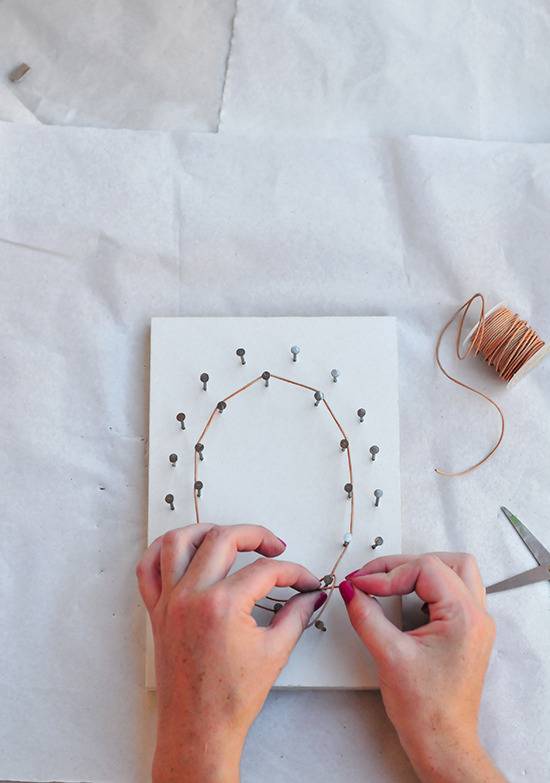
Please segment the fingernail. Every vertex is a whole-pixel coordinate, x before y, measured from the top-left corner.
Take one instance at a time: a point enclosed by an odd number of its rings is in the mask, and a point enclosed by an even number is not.
[[[282,543],[285,548],[286,548],[287,545],[286,542],[279,537],[277,535],[278,540]]]
[[[360,568],[351,572],[345,576],[345,579],[349,579],[358,574],[362,569]]]
[[[353,583],[346,580],[343,580],[339,585],[339,589],[342,597],[345,603],[349,604],[352,599],[354,595],[355,589]]]
[[[327,593],[323,592],[321,592],[318,597],[314,605],[313,610],[314,611],[318,610],[325,602],[327,599]]]

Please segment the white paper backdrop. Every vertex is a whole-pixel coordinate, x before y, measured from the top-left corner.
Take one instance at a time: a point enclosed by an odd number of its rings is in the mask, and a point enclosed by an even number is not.
[[[27,111],[40,122],[49,124],[147,129],[183,128],[195,131],[214,131],[217,127],[236,0],[50,0],[46,3],[29,0],[4,0],[0,5],[0,70],[4,92],[0,91],[0,119],[19,121]],[[8,73],[21,62],[27,62],[32,69],[20,82],[13,84],[7,80]]]
[[[497,422],[482,404],[440,380],[433,365],[434,336],[442,320],[475,289],[486,292],[491,302],[505,298],[550,338],[548,249],[550,245],[550,150],[547,146],[418,139],[394,141],[249,140],[220,136],[23,127],[0,124],[0,293],[2,377],[0,401],[3,541],[1,558],[3,661],[0,677],[0,776],[25,780],[146,781],[153,713],[143,688],[143,620],[132,569],[145,542],[147,350],[147,325],[152,315],[317,315],[392,314],[399,318],[400,384],[404,550],[465,549],[477,555],[487,584],[534,564],[497,509],[508,505],[544,541],[550,543],[545,500],[549,473],[548,363],[510,392],[496,387],[490,375],[474,365],[461,369],[467,377],[482,378],[504,405],[509,423],[504,446],[484,469],[456,481],[436,477],[433,465],[461,467],[482,453],[497,431]],[[381,782],[414,780],[376,694],[304,693],[271,695],[247,742],[242,780],[290,781],[370,778]],[[550,716],[548,583],[489,598],[499,631],[482,708],[481,730],[484,741],[511,781],[547,779],[549,770],[545,746]],[[331,714],[330,731],[314,719],[320,714]]]
[[[547,54],[550,36],[550,3],[546,0],[414,0],[239,0],[221,116],[221,130],[259,134],[347,136],[423,134],[477,139],[547,141],[550,133],[550,110],[546,104],[550,83],[550,62]]]

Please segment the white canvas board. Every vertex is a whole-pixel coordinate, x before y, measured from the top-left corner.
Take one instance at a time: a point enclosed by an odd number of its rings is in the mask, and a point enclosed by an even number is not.
[[[390,317],[351,317],[273,318],[152,318],[151,356],[149,472],[149,541],[171,528],[194,522],[194,446],[217,402],[266,371],[320,389],[347,435],[353,470],[354,534],[337,574],[339,578],[379,554],[401,551],[396,321]],[[203,439],[205,460],[199,463],[199,477],[204,485],[198,502],[200,521],[221,524],[262,523],[288,543],[284,558],[300,562],[320,577],[329,572],[340,550],[348,528],[351,503],[343,487],[349,480],[347,454],[340,448],[341,433],[323,402],[316,408],[313,392],[271,377],[268,388],[262,379],[229,401],[223,413],[217,413]],[[377,686],[375,667],[350,626],[341,597],[334,595],[322,617],[328,630],[307,629],[276,684],[281,687],[328,688],[365,688]],[[393,621],[399,624],[399,599],[385,600],[385,608]],[[150,644],[148,654],[148,686],[155,685]],[[257,609],[255,616],[264,625],[273,614]],[[380,488],[384,493],[378,508],[374,504],[373,489]],[[237,567],[258,556],[254,553],[238,556]],[[294,362],[289,348],[294,344],[301,346],[298,361]],[[186,413],[185,432],[175,418],[178,411]],[[371,545],[376,536],[383,536],[384,544],[373,552]],[[244,367],[234,351],[241,346],[246,350]],[[204,392],[199,377],[204,371],[211,377]],[[381,450],[373,462],[369,447],[377,444]],[[174,495],[174,512],[164,500],[167,493]],[[366,409],[365,422],[358,421],[357,409]],[[175,468],[168,462],[171,452],[179,456]],[[341,372],[335,383],[331,376],[332,368]],[[271,593],[289,597],[289,589]]]

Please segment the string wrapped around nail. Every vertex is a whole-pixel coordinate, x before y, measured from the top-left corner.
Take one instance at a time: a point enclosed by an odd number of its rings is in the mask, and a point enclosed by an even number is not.
[[[355,500],[353,492],[353,472],[349,439],[340,422],[322,393],[313,387],[293,380],[264,371],[261,375],[255,378],[220,401],[210,415],[201,433],[195,446],[194,465],[194,502],[196,523],[200,523],[199,502],[203,485],[199,478],[199,466],[204,457],[204,445],[203,440],[207,432],[214,422],[227,407],[227,402],[234,397],[244,392],[258,382],[264,381],[266,388],[271,380],[288,384],[314,393],[315,407],[322,405],[329,414],[341,434],[340,449],[346,456],[349,480],[344,487],[349,502],[348,529],[342,541],[340,551],[330,571],[320,579],[319,589],[328,591],[327,599],[314,614],[306,628],[313,626],[324,633],[327,629],[324,623],[320,618],[325,611],[336,585],[336,570],[350,545],[352,541],[355,509]],[[287,599],[267,595],[265,599],[273,605],[255,604],[260,608],[275,613],[281,610]],[[292,346],[291,352],[295,361],[299,351],[298,346]],[[206,384],[202,376],[201,381]]]

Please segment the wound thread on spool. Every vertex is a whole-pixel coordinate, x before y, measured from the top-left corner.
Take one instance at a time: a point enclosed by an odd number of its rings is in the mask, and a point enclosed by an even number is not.
[[[496,306],[485,315],[485,301],[483,295],[477,292],[461,305],[441,330],[436,341],[435,357],[437,365],[443,374],[454,383],[487,400],[498,411],[501,422],[500,434],[497,441],[490,451],[478,462],[464,470],[453,472],[435,468],[435,472],[444,476],[455,477],[471,472],[489,459],[500,445],[504,437],[505,421],[502,409],[492,398],[448,373],[441,363],[440,350],[442,340],[446,332],[453,322],[458,319],[456,342],[456,354],[459,360],[463,360],[471,354],[480,356],[493,368],[500,379],[509,385],[513,385],[538,364],[550,350],[550,348],[527,322],[502,303]],[[463,350],[461,354],[461,342],[465,319],[471,306],[476,299],[480,299],[480,314],[478,322],[468,335],[462,344]]]

